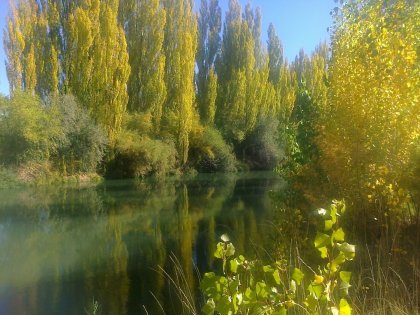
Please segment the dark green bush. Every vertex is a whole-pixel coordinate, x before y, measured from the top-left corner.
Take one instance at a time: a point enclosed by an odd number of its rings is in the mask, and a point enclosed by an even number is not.
[[[189,156],[191,164],[196,167],[199,172],[215,172],[220,171],[229,172],[236,171],[236,166],[237,162],[231,147],[226,143],[219,131],[212,127],[207,126],[200,133],[196,133],[191,139]]]
[[[241,160],[249,165],[251,169],[264,170],[271,170],[276,166],[284,154],[279,141],[278,120],[271,118],[269,118],[259,124],[247,137],[242,143],[238,145],[236,151],[238,156]]]

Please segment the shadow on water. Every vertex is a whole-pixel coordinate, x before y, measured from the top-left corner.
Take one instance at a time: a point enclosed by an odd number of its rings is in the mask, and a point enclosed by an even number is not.
[[[46,188],[0,191],[0,314],[84,314],[95,300],[100,303],[101,314],[142,314],[146,308],[149,314],[160,314],[162,306],[167,314],[182,314],[183,310],[166,278],[158,270],[159,265],[171,275],[174,267],[170,257],[177,257],[188,285],[195,289],[199,283],[193,266],[204,272],[213,267],[213,253],[218,237],[224,233],[228,233],[240,252],[254,252],[255,248],[270,240],[265,236],[273,207],[271,203],[270,192],[281,190],[284,185],[282,180],[270,173],[250,173],[241,175],[201,175],[189,180],[168,180],[164,182],[144,181],[113,181],[94,188]],[[192,291],[193,298],[199,302],[199,295]]]

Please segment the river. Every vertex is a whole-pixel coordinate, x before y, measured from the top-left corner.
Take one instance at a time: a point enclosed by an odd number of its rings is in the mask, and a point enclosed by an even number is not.
[[[199,280],[198,274],[214,268],[213,252],[220,235],[227,233],[239,252],[252,254],[259,250],[263,251],[273,240],[268,231],[273,230],[272,213],[275,208],[271,194],[282,190],[285,182],[273,173],[247,173],[240,175],[200,175],[188,180],[168,179],[164,181],[108,181],[98,186],[81,188],[47,187],[0,191],[0,314],[87,314],[96,306],[99,314],[161,314],[180,314],[184,312],[177,296],[177,291],[164,273],[176,278],[174,271],[182,270],[182,284],[197,289]],[[199,292],[193,289],[190,293],[191,299],[200,304]]]

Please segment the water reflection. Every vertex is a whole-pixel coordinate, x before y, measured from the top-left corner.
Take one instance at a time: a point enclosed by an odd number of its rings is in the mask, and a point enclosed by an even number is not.
[[[213,266],[213,254],[218,235],[228,232],[240,252],[250,252],[268,240],[261,233],[266,227],[273,209],[269,195],[270,190],[280,190],[283,181],[273,175],[256,173],[245,176],[200,176],[194,180],[158,182],[132,182],[124,181],[107,183],[95,188],[73,189],[37,189],[0,192],[0,314],[84,314],[95,299],[101,306],[101,314],[142,314],[146,308],[149,314],[159,314],[163,308],[167,314],[182,314],[183,308],[177,300],[165,277],[157,270],[160,265],[168,274],[173,274],[172,254],[178,259],[187,283],[190,287],[196,287],[198,282],[194,269],[195,264],[199,270],[207,270]],[[199,301],[199,296],[192,294],[194,299]]]

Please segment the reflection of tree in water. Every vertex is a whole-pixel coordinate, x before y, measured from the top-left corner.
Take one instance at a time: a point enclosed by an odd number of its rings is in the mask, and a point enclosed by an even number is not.
[[[168,281],[156,268],[161,265],[172,276],[174,269],[170,259],[172,253],[177,257],[187,284],[192,288],[197,288],[198,284],[194,270],[195,263],[203,273],[213,267],[213,253],[219,235],[228,231],[237,246],[247,251],[254,249],[249,239],[258,244],[261,239],[259,223],[264,220],[267,204],[266,191],[271,184],[260,180],[238,181],[238,177],[214,176],[186,181],[150,182],[116,182],[95,188],[75,189],[47,189],[43,191],[27,191],[10,194],[0,206],[0,223],[9,222],[2,231],[6,238],[0,244],[1,250],[9,259],[0,262],[0,282],[6,286],[19,286],[25,288],[19,293],[14,293],[7,303],[12,307],[12,314],[37,313],[81,314],[95,300],[101,304],[102,314],[141,314],[143,304],[150,314],[160,314],[160,308],[150,292],[163,304],[167,314],[182,314],[182,308],[173,291],[168,288]],[[193,300],[200,297],[193,294]]]

